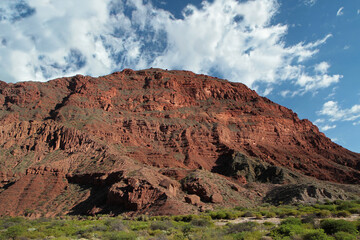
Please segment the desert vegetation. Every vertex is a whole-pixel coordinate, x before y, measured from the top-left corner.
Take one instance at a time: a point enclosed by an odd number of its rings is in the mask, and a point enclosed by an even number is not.
[[[100,215],[92,216],[59,216],[55,218],[46,218],[32,219],[21,217],[4,217],[0,219],[0,239],[110,239],[174,239],[178,240],[185,239],[260,239],[264,240],[271,239],[336,240],[345,240],[360,239],[360,201],[338,201],[307,205],[285,205],[275,206],[267,204],[254,208],[248,209],[240,207],[229,209],[216,209],[212,211],[207,211],[199,215],[155,216],[142,215],[133,217],[123,215],[119,216]]]

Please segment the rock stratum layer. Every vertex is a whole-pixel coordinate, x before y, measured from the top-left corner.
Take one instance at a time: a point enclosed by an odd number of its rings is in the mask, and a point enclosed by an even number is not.
[[[235,205],[261,201],[269,190],[274,197],[274,186],[281,184],[304,184],[316,181],[330,187],[339,188],[339,184],[360,184],[360,154],[352,152],[334,143],[322,133],[309,120],[301,120],[290,110],[258,95],[244,85],[186,71],[167,71],[159,69],[137,71],[127,70],[96,78],[80,75],[44,82],[23,82],[14,84],[0,83],[0,215],[54,216],[58,214],[73,214],[119,213],[130,211],[143,214],[183,213],[206,209],[218,205]],[[350,197],[346,193],[340,194],[321,194],[321,200],[326,196],[342,198]],[[256,189],[248,186],[258,184]],[[307,195],[316,199],[316,194]]]

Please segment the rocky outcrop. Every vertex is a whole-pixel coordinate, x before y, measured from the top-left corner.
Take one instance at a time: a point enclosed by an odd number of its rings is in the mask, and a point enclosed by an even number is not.
[[[291,177],[286,174],[284,170],[280,167],[270,165],[263,161],[249,157],[239,152],[230,151],[229,153],[226,153],[219,157],[218,161],[218,165],[212,171],[218,172],[222,174],[240,179],[245,178],[247,182],[252,182],[257,181],[267,183],[271,183],[278,184],[283,183],[291,178]]]
[[[166,200],[167,197],[166,194],[145,181],[139,181],[138,179],[130,178],[125,182],[117,183],[112,186],[108,194],[107,203],[110,205],[115,205],[124,206],[127,210],[136,211],[148,207],[156,202],[160,200]]]
[[[208,179],[204,179],[200,178],[195,175],[190,175],[188,176],[182,180],[182,189],[186,192],[190,194],[194,194],[200,197],[201,200],[205,202],[212,202],[213,198],[214,194],[215,196],[214,200],[216,201],[220,198],[219,195],[221,196],[220,191],[212,181]]]
[[[345,200],[349,199],[351,195],[338,188],[326,186],[319,186],[311,184],[293,184],[277,187],[272,190],[268,192],[264,199],[265,202],[271,203],[277,205],[282,204],[305,203],[312,203],[330,201],[338,199]]]

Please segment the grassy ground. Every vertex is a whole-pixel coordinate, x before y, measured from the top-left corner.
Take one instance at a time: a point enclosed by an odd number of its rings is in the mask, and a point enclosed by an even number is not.
[[[33,220],[20,217],[5,217],[0,219],[0,239],[110,239],[160,239],[173,239],[177,240],[188,239],[215,239],[219,240],[224,239],[259,239],[263,240],[274,239],[289,239],[320,240],[324,239],[343,240],[360,239],[360,219],[346,220],[341,218],[360,214],[360,201],[336,201],[323,204],[288,206],[277,206],[265,205],[251,209],[238,208],[230,209],[222,209],[206,212],[200,215],[168,216],[151,217],[147,216],[141,216],[134,218],[130,218],[122,216],[113,217],[107,216],[67,216],[51,219],[42,218]],[[246,217],[255,221],[230,221],[225,224],[217,224],[231,219],[241,219]],[[275,223],[270,219],[280,218],[279,222]],[[257,222],[256,219],[263,219]]]

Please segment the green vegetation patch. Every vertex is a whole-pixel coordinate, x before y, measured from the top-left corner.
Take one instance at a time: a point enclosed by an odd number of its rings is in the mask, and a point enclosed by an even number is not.
[[[288,205],[275,207],[268,204],[249,209],[239,207],[232,209],[221,209],[205,212],[198,215],[158,216],[153,217],[142,215],[135,218],[131,218],[124,216],[111,217],[106,215],[90,216],[67,216],[52,218],[29,219],[20,217],[6,217],[0,218],[0,239],[122,239],[164,239],[177,240],[196,239],[253,240],[274,240],[287,239],[316,240],[352,240],[359,239],[360,219],[356,221],[341,219],[334,219],[339,211],[349,211],[349,209],[358,209],[358,201],[340,201],[321,204],[292,206]],[[331,218],[322,219],[319,213],[326,215],[331,214]],[[279,221],[279,217],[288,216]],[[277,217],[275,223],[271,218]]]

